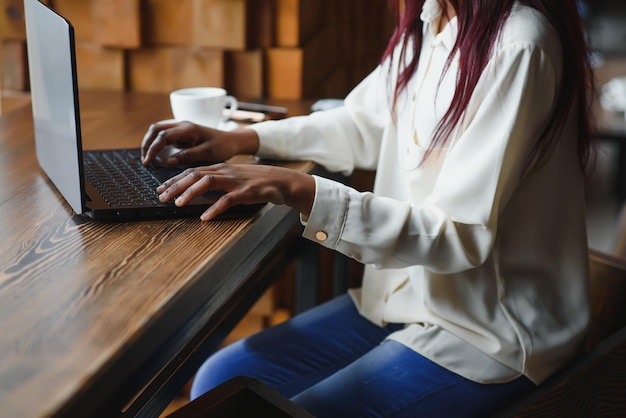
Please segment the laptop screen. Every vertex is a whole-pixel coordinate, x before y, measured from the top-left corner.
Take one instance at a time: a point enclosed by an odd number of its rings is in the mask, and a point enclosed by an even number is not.
[[[78,109],[77,83],[75,73],[76,66],[73,51],[73,29],[69,23],[37,0],[24,0],[27,44],[36,151],[39,164],[49,178],[77,214],[82,214],[85,202],[84,187],[82,179],[82,155]]]

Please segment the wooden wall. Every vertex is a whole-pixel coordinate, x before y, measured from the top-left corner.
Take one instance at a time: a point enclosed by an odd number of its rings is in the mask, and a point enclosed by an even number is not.
[[[75,28],[79,86],[85,88],[164,92],[183,87],[206,85],[225,87],[231,94],[249,99],[260,98],[292,99],[330,97],[341,97],[377,64],[391,30],[391,20],[385,0],[41,0],[70,20]],[[28,92],[25,37],[23,17],[23,0],[0,0],[0,24],[1,90],[5,97]]]

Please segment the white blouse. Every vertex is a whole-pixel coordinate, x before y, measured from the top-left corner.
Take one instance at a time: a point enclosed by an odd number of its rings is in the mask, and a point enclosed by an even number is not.
[[[436,126],[450,104],[455,87],[456,59],[442,80],[441,75],[458,30],[456,17],[437,35],[436,30],[442,13],[436,0],[426,0],[421,17],[424,22],[423,48],[416,73],[398,102],[396,123],[391,118],[390,103],[394,69],[389,73],[389,62],[378,67],[348,95],[343,108],[254,125],[260,139],[260,157],[313,160],[331,170],[349,174],[354,168],[375,169],[377,173],[373,193],[359,191],[329,179],[316,177],[316,193],[312,212],[306,221],[303,236],[366,264],[362,287],[350,291],[360,313],[376,324],[403,323],[407,326],[390,336],[433,361],[475,382],[507,382],[523,374],[538,384],[571,359],[584,336],[589,319],[587,247],[584,205],[584,180],[577,161],[576,114],[572,114],[565,125],[558,144],[543,165],[522,176],[525,159],[553,111],[560,87],[562,67],[560,41],[553,27],[534,9],[517,5],[506,22],[490,60],[474,92],[462,122],[444,148],[437,148],[424,163],[420,164]]]

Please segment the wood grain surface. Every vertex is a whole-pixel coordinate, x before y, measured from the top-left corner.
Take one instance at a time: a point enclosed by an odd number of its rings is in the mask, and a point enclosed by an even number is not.
[[[196,325],[188,321],[193,315],[206,319],[234,293],[248,274],[280,241],[297,220],[297,214],[285,207],[269,205],[248,216],[205,223],[192,219],[118,223],[102,223],[74,214],[40,169],[36,161],[30,107],[25,107],[0,117],[0,170],[2,183],[0,194],[0,415],[10,417],[69,416],[92,416],[131,374],[136,372],[166,344],[181,348],[186,341],[169,341],[173,335],[180,337],[183,325],[192,334]],[[81,93],[82,121],[85,149],[136,146],[151,122],[171,117],[167,95],[105,92]],[[313,164],[293,162],[285,164],[297,170],[311,171]],[[156,370],[166,363],[165,357],[149,367]]]

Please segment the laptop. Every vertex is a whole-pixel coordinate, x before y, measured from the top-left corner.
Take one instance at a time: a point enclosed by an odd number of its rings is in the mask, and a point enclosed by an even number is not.
[[[175,168],[152,165],[146,168],[141,164],[139,148],[110,150],[83,151],[82,145],[76,64],[74,31],[71,23],[38,0],[24,0],[27,45],[36,154],[40,167],[75,212],[98,220],[125,221],[198,216],[220,196],[222,192],[209,192],[180,208],[171,203],[158,202],[156,187],[164,181],[181,172],[185,168]],[[227,212],[228,216],[258,209],[260,205],[242,205]],[[134,195],[143,190],[142,196]]]

